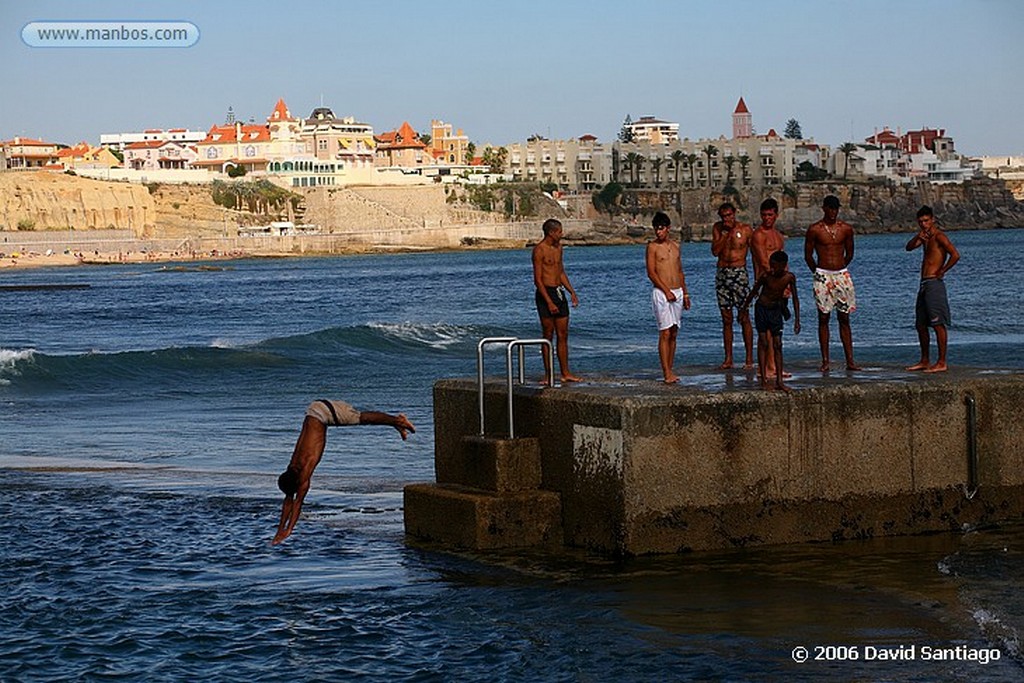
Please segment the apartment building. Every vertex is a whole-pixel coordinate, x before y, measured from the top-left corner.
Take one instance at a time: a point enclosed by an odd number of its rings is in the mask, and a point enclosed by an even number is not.
[[[562,190],[591,191],[612,181],[611,147],[602,143],[593,135],[584,135],[579,138],[567,140],[534,139],[523,143],[515,143],[507,146],[508,154],[507,172],[517,181],[532,181],[554,183]]]

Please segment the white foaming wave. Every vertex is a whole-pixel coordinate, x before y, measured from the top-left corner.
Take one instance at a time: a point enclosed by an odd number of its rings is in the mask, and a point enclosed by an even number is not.
[[[36,353],[35,349],[13,350],[0,348],[0,385],[9,385],[11,381],[4,376],[16,376],[20,374],[16,365],[21,361],[31,361]]]
[[[987,636],[996,641],[1012,656],[1016,659],[1020,659],[1021,653],[1020,635],[1011,627],[1003,622],[999,617],[987,609],[983,608],[977,608],[972,613],[973,618]]]
[[[210,343],[210,348],[227,349],[234,349],[238,347],[238,344],[228,339],[222,338],[215,338]]]
[[[471,338],[473,334],[472,327],[443,323],[419,323],[406,322],[402,323],[369,323],[367,327],[402,341],[420,343],[436,349],[445,349]]]

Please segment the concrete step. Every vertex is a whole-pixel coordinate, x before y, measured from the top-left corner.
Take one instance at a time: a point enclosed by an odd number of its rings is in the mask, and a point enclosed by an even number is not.
[[[563,545],[560,496],[553,492],[537,490],[502,494],[454,485],[424,483],[407,485],[404,490],[404,518],[406,533],[415,538],[465,549],[486,550],[505,548],[543,546],[556,547]]]
[[[526,491],[538,489],[541,483],[541,467],[539,441],[535,438],[519,438],[515,439],[473,436],[464,436],[454,453],[435,452],[436,481],[440,484],[454,484],[499,493]]]

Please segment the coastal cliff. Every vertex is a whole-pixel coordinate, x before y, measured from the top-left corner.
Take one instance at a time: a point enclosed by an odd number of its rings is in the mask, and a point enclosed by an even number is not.
[[[157,223],[156,204],[145,186],[86,179],[60,173],[40,172],[0,172],[0,230],[12,231],[49,230],[63,230],[130,229],[138,237],[150,236]]]
[[[717,206],[726,200],[736,204],[740,221],[757,224],[759,203],[768,196],[776,197],[781,207],[779,227],[786,234],[800,234],[821,216],[821,199],[835,193],[843,205],[841,216],[860,233],[912,231],[916,210],[923,204],[932,205],[941,224],[949,230],[1024,226],[1024,204],[1016,199],[1006,181],[984,178],[961,184],[894,186],[832,181],[729,190],[626,189],[612,215],[595,210],[590,192],[569,196],[567,212],[549,198],[528,194],[525,188],[496,190],[491,206],[503,206],[501,192],[515,192],[514,205],[519,210],[532,203],[530,214],[509,222],[502,210],[482,211],[483,198],[471,194],[475,191],[446,186],[318,188],[299,192],[302,196],[287,217],[232,209],[214,203],[210,185],[134,184],[93,180],[61,173],[41,172],[0,173],[0,231],[29,234],[33,231],[121,229],[145,239],[234,238],[238,227],[285,219],[320,225],[325,234],[338,236],[361,231],[373,231],[380,244],[416,244],[422,247],[448,246],[448,235],[439,243],[441,231],[465,226],[467,235],[502,234],[520,241],[523,225],[533,229],[543,218],[554,216],[573,222],[565,237],[575,243],[607,244],[646,240],[653,212],[666,211],[688,240],[709,240]],[[488,239],[494,247],[503,243],[497,237]],[[400,242],[388,237],[402,232]]]
[[[1018,201],[1004,180],[981,178],[959,184],[936,184],[925,182],[904,186],[895,186],[835,181],[825,181],[756,188],[735,188],[731,191],[698,189],[694,190],[626,190],[619,200],[618,213],[610,217],[605,213],[599,217],[591,207],[589,212],[596,229],[585,240],[601,241],[632,233],[635,240],[642,241],[655,211],[665,211],[689,240],[709,241],[718,205],[727,201],[736,205],[738,220],[755,225],[759,222],[759,205],[764,198],[774,197],[780,204],[779,229],[786,234],[802,234],[808,226],[821,218],[821,199],[830,194],[838,196],[842,206],[840,218],[851,224],[861,234],[910,231],[916,228],[916,211],[924,204],[932,206],[939,221],[947,229],[975,229],[1013,227],[1024,227],[1024,202]]]

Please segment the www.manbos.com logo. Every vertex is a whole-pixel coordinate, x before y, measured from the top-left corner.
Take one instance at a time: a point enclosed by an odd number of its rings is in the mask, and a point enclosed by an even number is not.
[[[150,48],[191,47],[199,41],[199,28],[191,22],[180,21],[36,21],[26,24],[22,30],[22,40],[27,46],[44,48],[63,47],[94,47],[109,48],[113,47]]]

